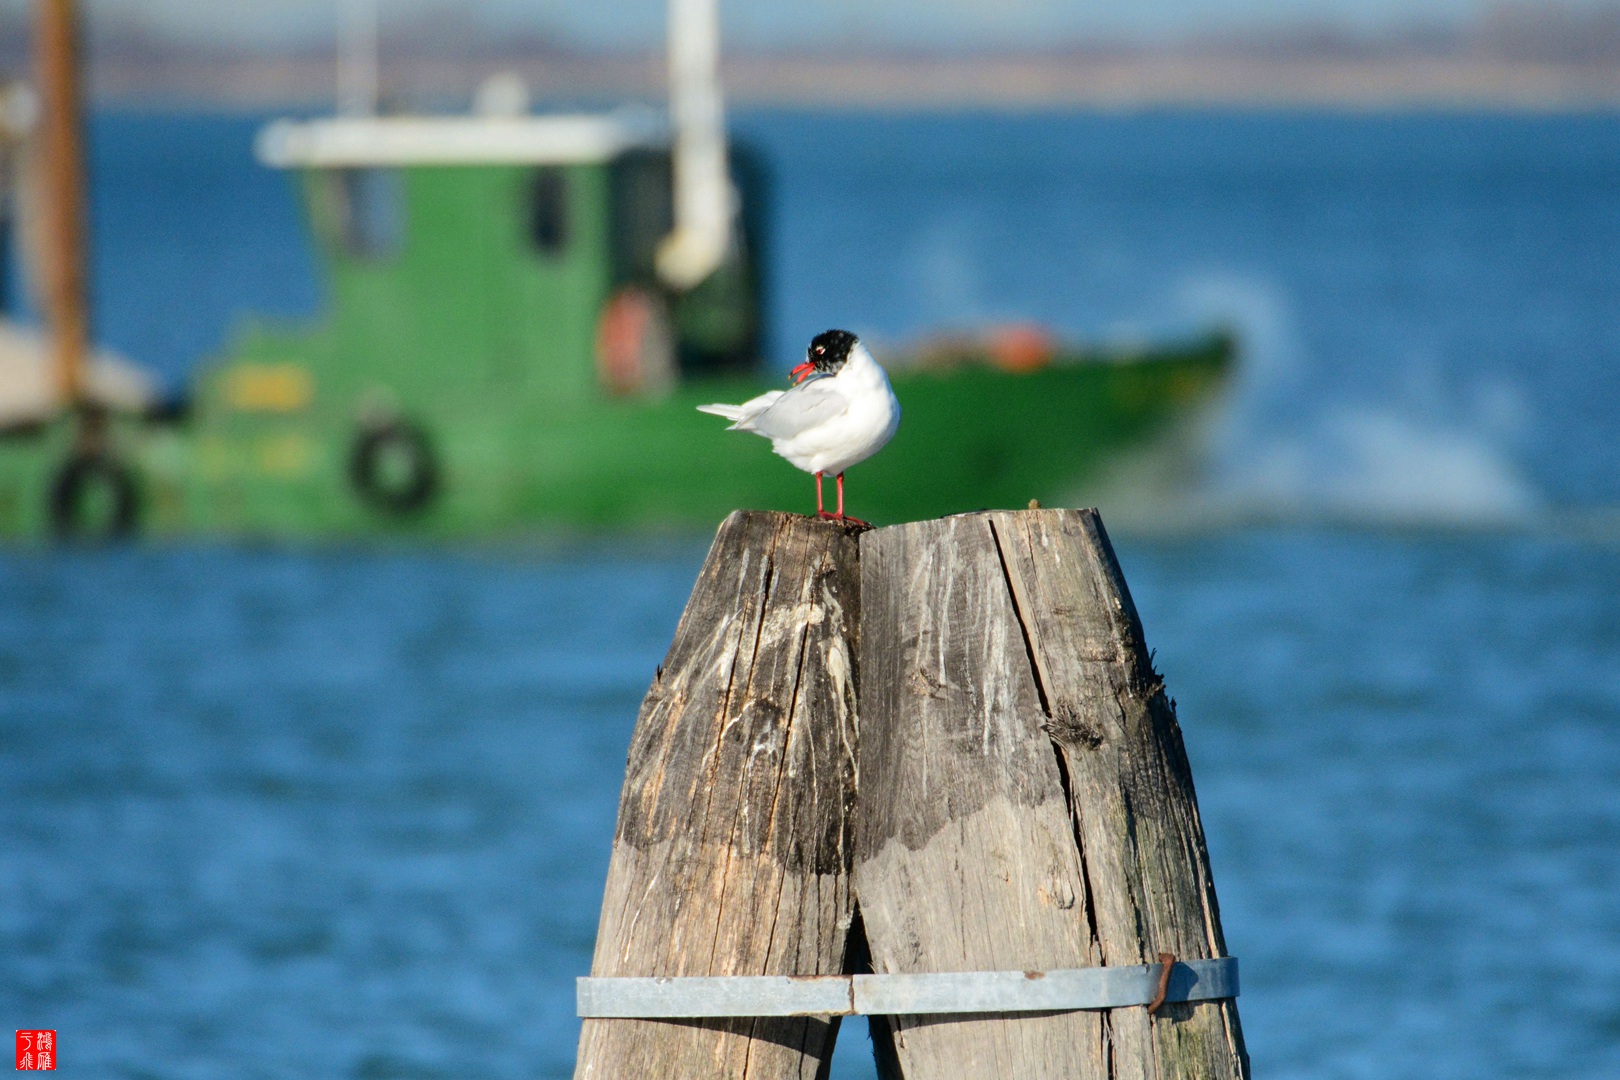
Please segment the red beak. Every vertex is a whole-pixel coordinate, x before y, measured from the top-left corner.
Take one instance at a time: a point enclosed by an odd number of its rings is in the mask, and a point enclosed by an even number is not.
[[[795,385],[803,381],[814,371],[814,361],[807,361],[793,368],[790,373],[794,380]]]

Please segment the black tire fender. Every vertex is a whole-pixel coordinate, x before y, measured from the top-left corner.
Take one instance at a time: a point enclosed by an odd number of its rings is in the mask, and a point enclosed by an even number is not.
[[[78,454],[66,460],[53,476],[48,493],[48,514],[53,533],[62,540],[85,539],[105,540],[126,538],[136,533],[140,511],[140,494],[134,473],[125,463],[106,453]],[[111,511],[104,522],[92,522],[85,519],[84,497],[98,484],[106,486],[111,496]]]
[[[439,490],[439,467],[431,441],[423,427],[401,418],[363,427],[355,437],[350,458],[350,480],[358,496],[375,509],[401,517],[422,511],[433,501]],[[390,456],[402,460],[403,468],[397,477],[385,466]]]

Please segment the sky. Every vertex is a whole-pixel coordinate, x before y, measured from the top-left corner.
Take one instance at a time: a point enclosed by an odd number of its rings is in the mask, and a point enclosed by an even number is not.
[[[720,0],[725,38],[730,44],[778,46],[849,42],[930,47],[1048,44],[1099,39],[1156,41],[1205,32],[1244,31],[1278,25],[1333,25],[1355,30],[1423,22],[1451,23],[1468,20],[1490,5],[1490,0]],[[465,22],[469,16],[492,25],[545,31],[567,43],[614,46],[646,45],[662,40],[665,0],[82,0],[88,18],[139,19],[165,31],[205,40],[246,44],[309,41],[329,36],[344,4],[377,2],[384,22],[438,15]],[[0,8],[24,9],[33,0],[0,0]]]

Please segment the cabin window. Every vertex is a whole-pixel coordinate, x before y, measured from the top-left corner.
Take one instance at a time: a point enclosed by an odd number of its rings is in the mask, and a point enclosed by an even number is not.
[[[333,171],[328,187],[339,240],[344,251],[353,257],[374,260],[387,259],[397,255],[402,246],[404,230],[404,202],[403,179],[398,169],[372,168],[353,168]]]
[[[616,279],[623,281],[656,282],[656,252],[673,227],[673,188],[671,159],[668,151],[630,150],[617,160],[612,174],[613,246]]]
[[[568,207],[566,174],[560,166],[537,169],[532,178],[529,191],[529,239],[535,250],[544,255],[556,255],[564,250],[568,242]]]
[[[764,339],[760,244],[766,212],[766,177],[757,157],[746,146],[733,144],[729,158],[732,182],[741,199],[740,211],[734,219],[733,249],[724,265],[696,290],[668,294],[682,372],[687,374],[752,371]],[[657,253],[673,227],[673,171],[669,151],[643,148],[628,151],[615,158],[609,174],[610,226],[613,282],[666,291],[657,272]]]

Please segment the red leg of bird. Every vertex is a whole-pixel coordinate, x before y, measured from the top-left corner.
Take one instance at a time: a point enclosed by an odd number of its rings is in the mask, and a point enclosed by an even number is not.
[[[837,511],[833,519],[865,527],[870,527],[869,523],[857,518],[846,516],[844,512],[843,477],[843,473],[838,473],[837,478]]]
[[[817,518],[820,519],[830,518],[832,516],[827,513],[824,508],[822,483],[823,473],[819,471],[814,474],[816,482],[817,500]]]

